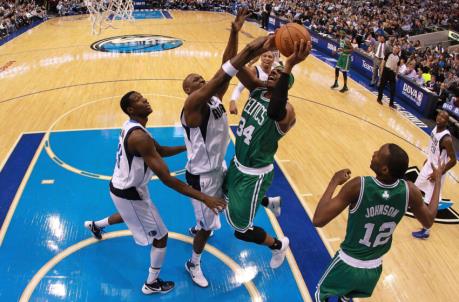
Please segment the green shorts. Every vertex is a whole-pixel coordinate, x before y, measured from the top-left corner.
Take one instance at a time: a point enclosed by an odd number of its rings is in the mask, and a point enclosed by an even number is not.
[[[370,297],[380,277],[382,270],[382,265],[375,268],[357,268],[347,264],[341,260],[337,253],[333,258],[331,263],[318,283],[315,295],[315,301],[317,302],[326,301],[327,298],[332,297],[340,297],[344,296],[349,298],[354,297]]]
[[[232,161],[226,175],[225,181],[223,187],[225,198],[228,203],[225,214],[229,224],[236,230],[243,233],[253,226],[253,220],[260,204],[267,190],[272,182],[274,173],[272,170],[267,173],[258,175],[251,175],[240,172],[233,161]]]
[[[351,55],[349,54],[340,54],[336,66],[337,69],[338,67],[341,71],[345,72],[349,71],[351,62]]]

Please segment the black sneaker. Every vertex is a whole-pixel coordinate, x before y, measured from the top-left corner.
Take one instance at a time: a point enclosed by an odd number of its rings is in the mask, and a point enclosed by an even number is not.
[[[95,225],[94,221],[85,221],[84,225],[93,235],[96,239],[101,240],[102,238],[102,234],[103,228],[100,228]]]
[[[338,91],[342,93],[343,93],[349,90],[347,87],[348,86],[342,86],[344,87],[340,90]]]
[[[158,278],[151,284],[144,283],[143,287],[142,288],[142,292],[147,295],[151,294],[158,293],[164,294],[170,292],[175,286],[174,282],[172,281],[164,281]]]
[[[329,88],[333,89],[339,87],[338,83],[336,82]]]

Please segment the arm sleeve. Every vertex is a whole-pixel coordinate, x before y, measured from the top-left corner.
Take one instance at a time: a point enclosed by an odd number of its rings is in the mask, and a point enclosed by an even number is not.
[[[285,117],[286,113],[286,105],[288,98],[288,90],[289,74],[281,73],[280,79],[274,88],[268,108],[268,117],[272,119],[277,121],[281,121]]]
[[[237,101],[240,96],[241,93],[244,89],[245,88],[243,84],[239,82],[237,86],[234,89],[231,96],[231,101]]]

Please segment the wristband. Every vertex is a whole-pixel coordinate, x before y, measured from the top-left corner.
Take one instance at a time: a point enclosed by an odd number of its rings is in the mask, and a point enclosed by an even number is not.
[[[235,76],[238,72],[238,70],[231,64],[230,60],[227,60],[222,66],[223,71],[229,76],[231,77]]]

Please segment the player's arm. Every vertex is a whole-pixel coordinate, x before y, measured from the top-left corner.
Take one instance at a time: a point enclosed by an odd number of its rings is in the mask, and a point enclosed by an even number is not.
[[[158,177],[164,184],[182,194],[202,202],[216,213],[220,210],[227,206],[223,199],[209,196],[192,188],[175,177],[171,176],[168,167],[156,149],[153,139],[142,130],[134,130],[128,138],[128,150],[135,154],[140,154],[148,166]]]
[[[288,111],[286,106],[288,98],[288,92],[289,78],[292,70],[295,65],[305,60],[311,50],[312,46],[311,42],[302,41],[301,43],[295,42],[293,54],[287,58],[284,69],[281,73],[280,77],[275,87],[274,87],[268,108],[268,117],[278,122],[280,127],[283,132],[287,132],[291,126],[292,122],[295,117],[293,110]]]
[[[456,165],[457,161],[456,154],[453,145],[452,139],[450,135],[446,135],[448,136],[444,136],[440,144],[441,148],[445,149],[447,153],[447,155],[449,159],[445,166],[443,171],[442,174],[444,174],[449,170]]]
[[[361,181],[361,177],[356,177],[346,183],[335,197],[332,197],[338,185],[339,186],[346,182],[350,177],[351,171],[348,169],[344,169],[335,173],[328,185],[319,202],[313,217],[313,224],[317,227],[322,227],[326,225],[346,208],[351,204],[355,204],[357,201],[360,193]]]
[[[230,35],[222,58],[222,64],[234,57],[237,53],[238,47],[238,34],[242,27],[246,18],[249,14],[247,7],[239,10],[237,15],[235,19],[231,25]],[[220,89],[216,94],[222,101],[223,97],[227,90],[229,85],[229,81],[224,83]]]
[[[345,39],[345,44],[346,46],[343,51],[347,54],[351,54],[354,50],[350,40],[349,39]]]
[[[222,85],[230,80],[235,73],[239,74],[243,68],[245,64],[255,57],[268,50],[271,50],[274,44],[272,37],[259,37],[251,42],[233,58],[225,63],[217,72],[204,86],[190,94],[187,98],[184,105],[183,111],[186,124],[190,127],[197,127],[201,124],[202,114],[202,104],[207,101],[219,90]]]
[[[156,149],[161,157],[166,157],[173,156],[175,155],[183,152],[186,151],[186,146],[161,146],[157,141],[153,139],[154,144]]]
[[[433,171],[432,176],[434,183],[434,190],[429,204],[427,205],[423,202],[423,198],[421,193],[419,189],[411,182],[407,182],[409,189],[409,205],[413,213],[420,223],[426,228],[430,228],[432,225],[437,214],[438,205],[440,196],[442,171],[446,168],[444,163],[439,162],[437,167],[431,164],[432,169]]]

